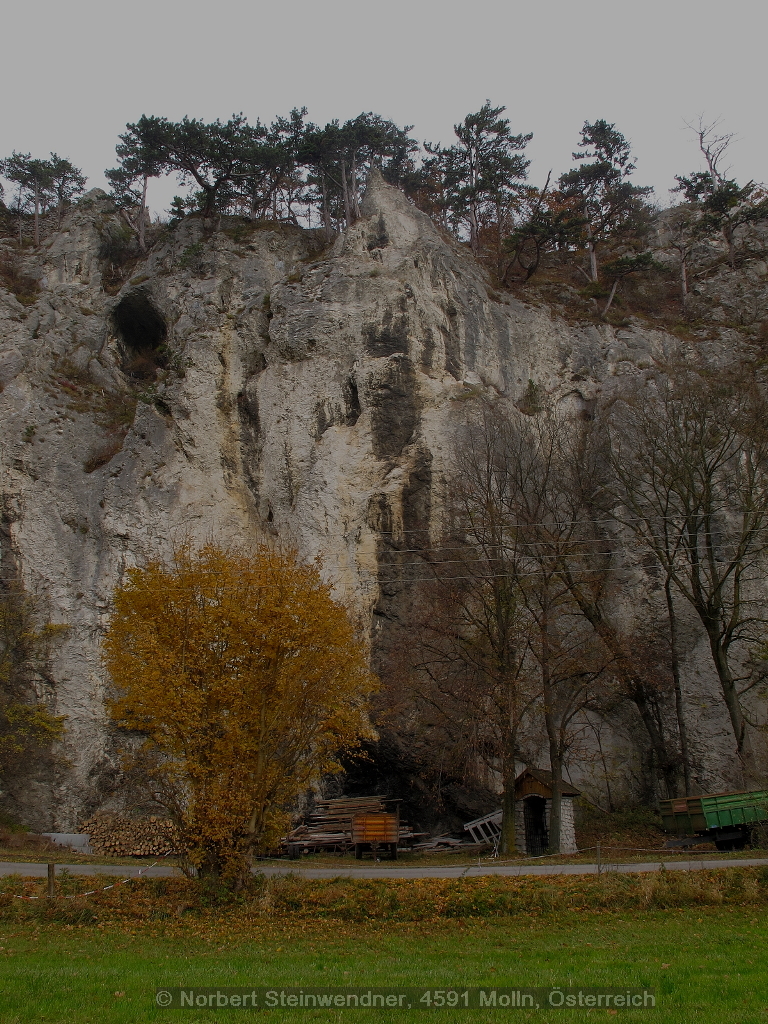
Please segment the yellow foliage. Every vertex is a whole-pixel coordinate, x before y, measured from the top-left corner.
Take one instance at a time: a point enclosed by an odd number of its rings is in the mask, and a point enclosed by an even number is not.
[[[120,727],[146,734],[145,751],[156,756],[152,770],[156,791],[174,814],[192,864],[202,871],[240,871],[249,852],[271,846],[286,823],[286,809],[318,776],[340,770],[338,755],[371,734],[366,699],[377,683],[369,670],[365,645],[357,638],[345,609],[333,601],[315,566],[301,564],[294,553],[262,545],[250,552],[226,550],[210,542],[198,551],[182,546],[169,566],[154,561],[145,568],[129,570],[126,582],[116,591],[114,611],[105,642],[106,665],[120,694],[110,705],[111,716]]]
[[[0,709],[0,767],[6,768],[26,753],[30,746],[47,746],[60,739],[63,735],[65,716],[53,716],[43,704],[28,705],[21,702],[9,702]]]
[[[68,630],[66,625],[42,621],[40,602],[24,592],[20,586],[11,586],[0,595],[0,770],[5,775],[14,773],[35,748],[48,747],[63,736],[65,716],[56,716],[40,701],[34,682],[36,675],[42,673],[50,655],[53,642]]]

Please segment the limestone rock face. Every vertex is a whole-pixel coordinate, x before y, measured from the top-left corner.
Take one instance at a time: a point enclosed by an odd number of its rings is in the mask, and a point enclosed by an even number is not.
[[[109,239],[119,237],[120,221],[104,193],[90,192],[29,265],[42,290],[31,307],[0,290],[0,541],[3,559],[70,629],[54,653],[45,699],[67,719],[66,765],[39,772],[23,791],[4,795],[36,828],[68,831],[105,803],[118,772],[118,742],[106,724],[100,645],[113,591],[126,568],[170,551],[180,538],[247,540],[270,532],[294,542],[304,556],[322,555],[326,576],[366,623],[382,621],[398,599],[399,551],[424,545],[437,536],[453,431],[468,404],[484,392],[521,400],[532,382],[577,411],[675,349],[679,342],[660,331],[568,324],[543,309],[494,293],[474,260],[379,178],[373,178],[364,201],[362,218],[325,251],[313,233],[287,227],[254,229],[243,242],[190,217],[160,242],[115,296],[101,288],[109,267]],[[731,743],[719,708],[708,723],[712,778],[728,780]],[[687,683],[709,698],[716,693],[699,634],[690,634]],[[163,384],[141,380],[142,360],[161,354],[168,371]]]

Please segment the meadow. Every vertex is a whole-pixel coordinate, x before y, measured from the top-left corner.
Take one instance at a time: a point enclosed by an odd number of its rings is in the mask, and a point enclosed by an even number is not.
[[[260,879],[240,890],[173,879],[147,879],[83,898],[65,898],[83,890],[83,879],[62,878],[58,899],[19,900],[16,894],[43,895],[42,882],[5,878],[0,895],[0,1023],[41,1021],[74,1024],[115,1024],[180,1020],[188,1024],[244,1020],[252,1010],[164,1010],[154,1005],[155,988],[178,986],[415,986],[435,989],[506,986],[637,987],[655,990],[657,1007],[641,1010],[414,1009],[410,1010],[280,1009],[255,1011],[262,1019],[278,1021],[393,1021],[405,1017],[438,1022],[591,1021],[628,1014],[634,1019],[669,1024],[747,1024],[768,1019],[768,877],[763,870],[731,869],[726,871],[563,879],[353,880]]]

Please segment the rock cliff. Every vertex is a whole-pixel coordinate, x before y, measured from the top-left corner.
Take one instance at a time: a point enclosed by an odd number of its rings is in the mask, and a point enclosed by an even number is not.
[[[67,721],[66,764],[38,771],[4,799],[38,828],[71,830],[101,804],[117,772],[116,744],[106,725],[102,701],[106,684],[98,649],[113,589],[127,567],[168,551],[181,537],[246,539],[267,531],[292,540],[305,556],[320,555],[337,591],[375,631],[398,600],[399,586],[379,584],[384,564],[407,573],[439,526],[442,493],[450,465],[450,435],[468,401],[485,392],[522,400],[532,381],[554,398],[585,411],[627,374],[638,374],[681,344],[661,330],[570,324],[545,307],[534,308],[494,292],[473,258],[378,177],[367,189],[362,218],[325,250],[315,233],[283,226],[214,231],[190,217],[161,239],[116,295],[101,287],[109,258],[104,240],[119,230],[118,216],[104,193],[92,191],[70,214],[62,229],[29,258],[27,270],[41,285],[38,300],[28,306],[0,290],[0,486],[3,571],[20,573],[27,589],[44,597],[53,619],[70,627],[54,654],[45,697]],[[715,697],[701,727],[712,741],[711,778],[728,781],[728,731]],[[689,631],[686,684],[704,695],[716,692],[697,633]],[[153,379],[157,365],[167,369],[162,384]]]

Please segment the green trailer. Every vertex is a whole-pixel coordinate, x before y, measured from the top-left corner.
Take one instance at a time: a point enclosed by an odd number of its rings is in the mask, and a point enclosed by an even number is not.
[[[678,837],[667,842],[668,847],[696,845],[700,843],[714,842],[718,850],[738,850],[745,846],[754,827],[768,822],[768,791],[752,791],[711,794],[662,800],[660,806],[664,830]]]

